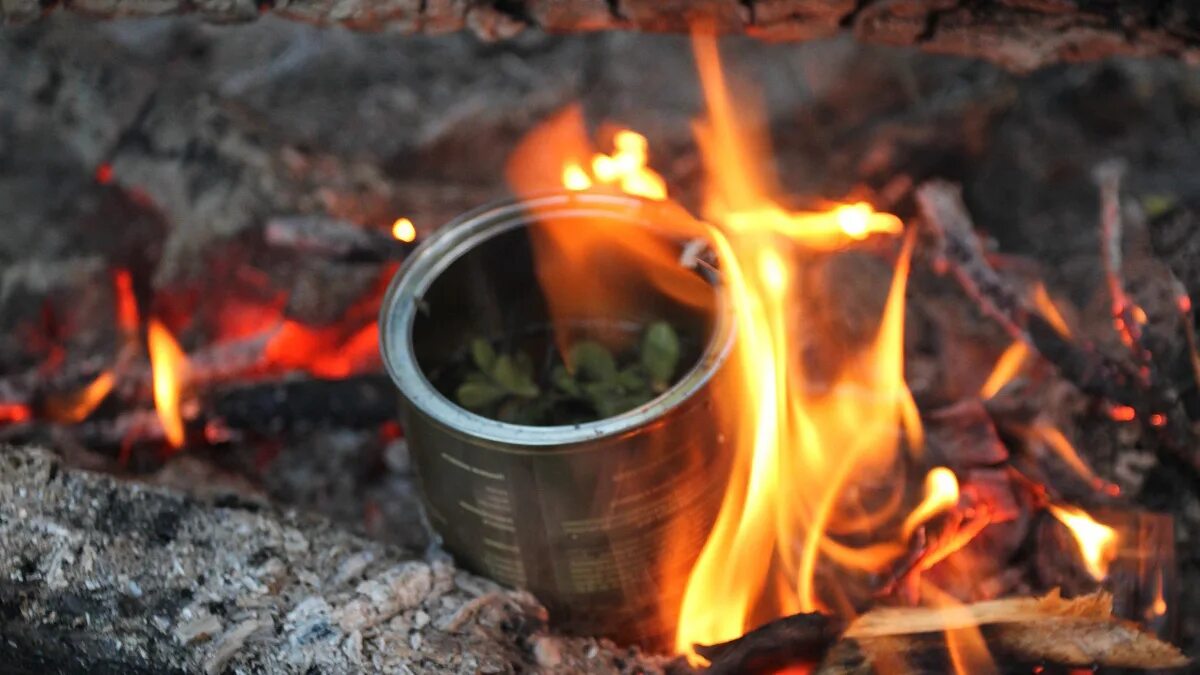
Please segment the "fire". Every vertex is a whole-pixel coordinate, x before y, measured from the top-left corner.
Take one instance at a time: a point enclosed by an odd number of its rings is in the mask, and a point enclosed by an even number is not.
[[[61,399],[53,399],[47,402],[46,411],[47,416],[58,421],[66,423],[77,423],[87,418],[112,390],[116,382],[116,378],[113,370],[106,370],[99,375],[90,383],[81,390]]]
[[[0,423],[7,424],[17,424],[31,420],[32,415],[28,406],[22,404],[0,403]]]
[[[985,399],[993,398],[1007,384],[1016,376],[1029,354],[1029,349],[1023,341],[1014,341],[1002,354],[980,390],[980,396]]]
[[[927,474],[925,482],[925,498],[906,518],[902,528],[903,538],[907,539],[921,523],[942,512],[955,506],[959,499],[959,488],[957,479],[952,471],[944,467],[936,467]]]
[[[397,240],[407,243],[415,241],[417,234],[415,227],[411,220],[405,217],[401,217],[394,221],[391,230],[392,236]]]
[[[918,451],[923,441],[917,412],[903,377],[904,301],[912,238],[902,247],[877,333],[833,373],[811,368],[795,347],[807,341],[820,354],[823,342],[840,340],[837,335],[806,335],[796,315],[807,299],[830,290],[813,283],[806,261],[815,252],[836,250],[874,233],[897,234],[903,227],[894,216],[875,213],[865,204],[848,205],[819,213],[788,212],[770,198],[757,160],[747,149],[765,145],[749,138],[726,93],[713,39],[699,36],[694,42],[710,116],[696,128],[708,175],[704,215],[714,224],[717,252],[736,313],[738,384],[727,400],[739,400],[744,423],[734,429],[735,467],[718,519],[689,579],[676,636],[676,649],[689,654],[694,643],[710,644],[736,638],[749,628],[758,607],[767,601],[775,615],[831,608],[841,590],[818,593],[816,579],[818,561],[825,557],[850,570],[871,571],[904,552],[898,541],[878,535],[891,519],[891,508],[872,512],[868,504],[847,502],[860,486],[896,489],[895,473],[904,447],[901,430],[907,432],[908,450]],[[937,471],[929,479],[931,498],[916,519],[924,519],[946,506],[951,493],[945,473]]]
[[[184,424],[180,408],[182,387],[187,375],[188,366],[186,357],[173,336],[157,319],[151,319],[148,323],[148,344],[153,375],[153,392],[156,410],[168,441],[174,448],[182,447],[185,439]]]
[[[140,324],[139,314],[137,302],[133,289],[132,278],[128,270],[120,269],[113,276],[114,291],[116,298],[116,306],[117,324],[123,335],[128,340],[136,339]]]
[[[667,194],[665,182],[661,176],[647,166],[648,156],[648,144],[644,136],[630,130],[620,129],[613,136],[614,150],[612,154],[594,153],[590,159],[591,174],[577,161],[569,161],[563,165],[562,176],[562,185],[573,192],[591,189],[596,184],[617,188],[626,193],[656,200],[666,200]]]
[[[1095,580],[1102,580],[1107,576],[1109,563],[1116,557],[1117,535],[1114,529],[1098,522],[1080,508],[1071,506],[1061,506],[1050,504],[1048,508],[1054,517],[1070,529],[1078,544],[1088,572]]]
[[[1072,333],[1065,319],[1059,309],[1050,296],[1043,283],[1039,282],[1034,286],[1033,301],[1034,305],[1042,316],[1063,337],[1070,338]]]

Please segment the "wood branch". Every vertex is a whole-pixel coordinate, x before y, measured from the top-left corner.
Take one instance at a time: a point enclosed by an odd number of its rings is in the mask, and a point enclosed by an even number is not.
[[[212,22],[245,22],[266,13],[318,24],[340,24],[353,29],[435,34],[467,29],[486,40],[507,39],[528,28],[560,33],[618,29],[657,32],[686,32],[691,24],[700,22],[722,33],[741,33],[772,41],[808,40],[848,32],[864,42],[918,47],[931,52],[981,57],[1023,72],[1054,62],[1088,60],[1117,55],[1163,55],[1184,59],[1200,57],[1200,8],[1187,0],[1100,3],[1077,0],[1042,2],[1019,0],[973,3],[938,0],[886,2],[791,0],[705,0],[698,2],[675,0],[535,0],[464,2],[448,0],[169,0],[74,0],[70,3],[39,0],[4,0],[0,5],[2,23],[29,22],[58,7],[103,18],[194,13]]]
[[[1065,338],[1037,312],[1031,310],[988,263],[958,186],[940,181],[933,181],[920,186],[915,193],[925,224],[935,239],[937,264],[950,269],[962,287],[981,309],[1015,339],[1023,341],[1058,369],[1059,373],[1083,392],[1110,402],[1132,407],[1149,437],[1156,439],[1161,450],[1173,460],[1182,461],[1191,471],[1200,472],[1200,454],[1185,411],[1174,387],[1150,367],[1148,377],[1086,344]]]
[[[1069,667],[1101,666],[1145,669],[1182,668],[1190,662],[1178,649],[1146,632],[1133,623],[1112,617],[1112,596],[1101,593],[1065,600],[1056,592],[1040,598],[1015,598],[940,608],[886,608],[870,611],[851,624],[841,640],[818,669],[817,675],[865,674],[879,672],[902,673],[948,672],[949,658],[946,631],[971,630],[978,628],[999,673],[1041,664]]]

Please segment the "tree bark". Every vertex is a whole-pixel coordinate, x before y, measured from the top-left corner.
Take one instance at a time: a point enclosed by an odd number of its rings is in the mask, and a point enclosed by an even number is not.
[[[770,41],[801,41],[848,32],[865,42],[918,47],[926,51],[983,58],[1022,72],[1055,62],[1089,60],[1118,55],[1167,56],[1192,61],[1200,60],[1200,6],[1185,0],[1095,2],[1091,0],[993,0],[985,3],[962,0],[131,0],[129,0],[0,0],[0,23],[25,23],[59,7],[101,18],[195,13],[212,22],[244,22],[268,13],[318,24],[339,24],[358,30],[386,30],[407,33],[441,33],[468,29],[484,40],[508,39],[530,27],[557,34],[617,29],[653,32],[685,32],[698,23],[722,33],[745,34]]]

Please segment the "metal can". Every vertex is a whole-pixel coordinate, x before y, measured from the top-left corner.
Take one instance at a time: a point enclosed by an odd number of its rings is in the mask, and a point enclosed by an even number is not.
[[[599,635],[652,648],[669,648],[688,574],[706,539],[721,503],[732,457],[717,423],[714,390],[729,358],[734,335],[732,316],[718,273],[705,276],[714,294],[713,310],[704,315],[647,292],[642,309],[701,336],[689,368],[670,388],[650,402],[611,418],[568,426],[522,426],[490,419],[461,408],[435,382],[439,371],[463,360],[471,336],[504,336],[547,323],[547,310],[537,280],[528,228],[537,218],[580,219],[657,234],[662,219],[678,217],[678,207],[627,196],[567,193],[501,203],[461,216],[424,241],[405,262],[390,287],[381,314],[381,347],[386,367],[402,393],[403,421],[428,514],[445,547],[463,567],[533,593],[549,610],[552,624],[567,633]],[[645,316],[605,317],[637,325]],[[689,242],[671,240],[683,255]]]

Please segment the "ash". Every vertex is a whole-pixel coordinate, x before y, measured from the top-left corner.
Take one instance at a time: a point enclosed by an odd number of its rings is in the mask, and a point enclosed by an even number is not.
[[[545,613],[534,598],[456,569],[443,554],[416,558],[402,550],[349,533],[320,519],[278,510],[230,494],[205,500],[66,468],[52,453],[38,448],[5,447],[0,462],[0,584],[1,630],[0,652],[9,673],[85,672],[94,673],[347,673],[367,671],[405,673],[507,673],[538,669],[566,672],[662,673],[669,663],[593,639],[565,639],[547,633]]]

